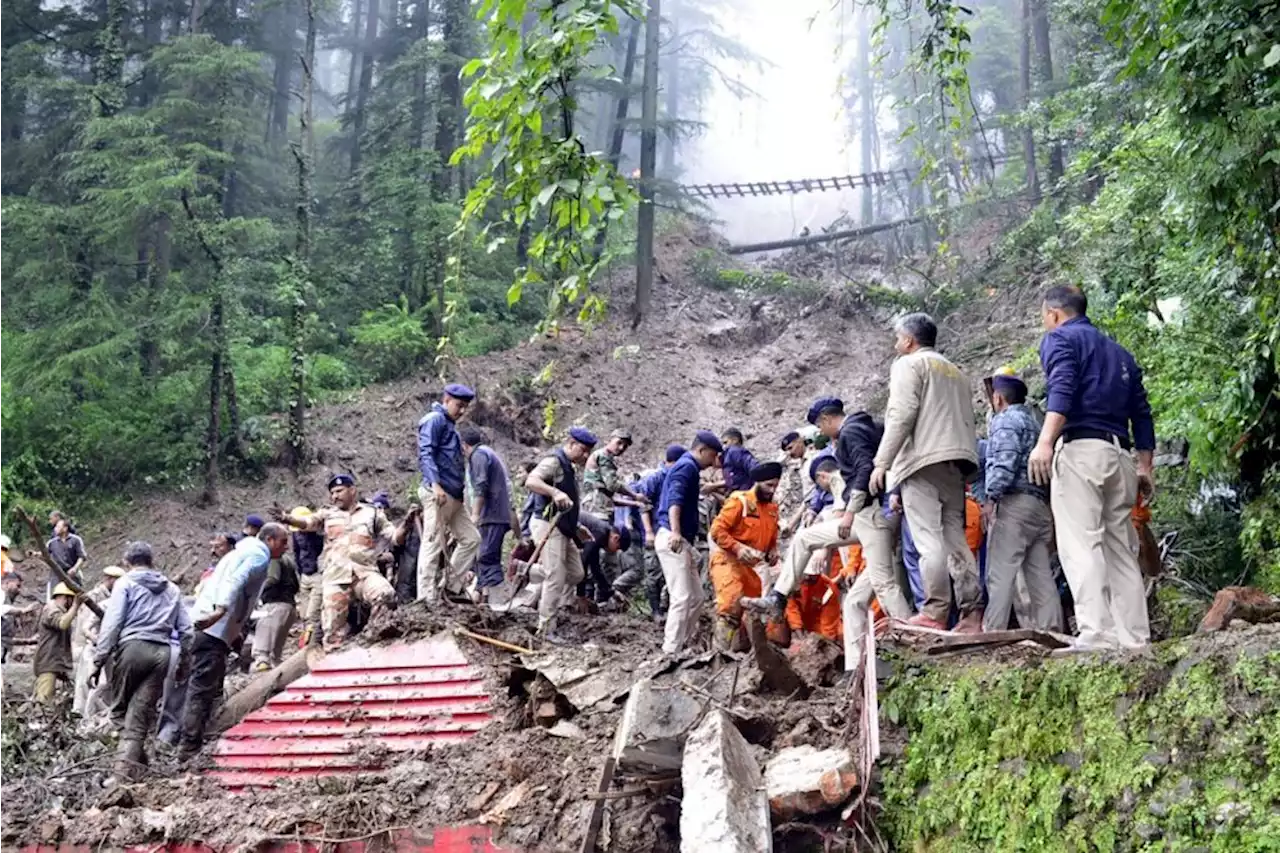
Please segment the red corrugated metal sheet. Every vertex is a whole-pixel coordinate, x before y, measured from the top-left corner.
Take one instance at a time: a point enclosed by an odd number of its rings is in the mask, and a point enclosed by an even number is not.
[[[500,847],[493,842],[491,828],[480,825],[442,827],[422,832],[406,830],[396,832],[389,844],[385,836],[372,840],[341,841],[335,844],[322,844],[309,841],[269,842],[253,848],[258,853],[343,853],[374,853],[378,851],[394,851],[398,853],[519,853],[512,848]],[[219,853],[216,849],[199,842],[170,842],[160,844],[125,848],[126,853]],[[97,853],[102,845],[30,845],[19,849],[21,853]]]
[[[433,745],[466,740],[490,721],[489,701],[480,672],[471,666],[453,639],[445,638],[367,648],[354,648],[324,657],[313,670],[225,733],[215,747],[213,776],[231,789],[269,785],[284,777],[335,775],[371,769],[362,757],[371,748],[398,751],[422,750]]]

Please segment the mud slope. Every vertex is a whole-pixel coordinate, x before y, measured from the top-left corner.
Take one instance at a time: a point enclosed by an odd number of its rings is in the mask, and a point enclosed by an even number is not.
[[[553,402],[556,435],[578,422],[605,434],[619,424],[631,429],[637,442],[622,463],[627,470],[651,465],[670,441],[687,442],[696,428],[742,427],[754,452],[771,455],[782,432],[801,424],[808,404],[818,393],[836,392],[849,402],[882,400],[892,354],[891,309],[868,304],[848,282],[799,286],[777,295],[753,296],[698,285],[693,274],[693,258],[718,240],[711,232],[691,226],[663,237],[659,246],[653,318],[634,331],[624,316],[631,300],[631,276],[618,274],[604,286],[613,293],[611,319],[588,332],[568,323],[553,337],[542,336],[515,349],[461,361],[450,376],[475,386],[481,395],[469,418],[485,427],[513,469],[547,446],[541,435],[547,401]],[[238,529],[246,512],[323,500],[325,479],[334,471],[354,471],[364,492],[386,489],[402,505],[415,481],[415,425],[442,386],[435,376],[424,375],[390,384],[371,386],[310,410],[307,428],[320,460],[300,476],[274,467],[261,482],[224,484],[217,505],[198,507],[196,488],[137,496],[129,513],[86,527],[95,568],[114,560],[130,538],[152,541],[164,566],[179,579],[189,579],[207,563],[207,540],[215,529]],[[941,345],[975,376],[1017,354],[1035,339],[1033,301],[1006,291],[997,299],[974,303],[945,318]],[[545,386],[534,381],[550,364],[552,381]]]

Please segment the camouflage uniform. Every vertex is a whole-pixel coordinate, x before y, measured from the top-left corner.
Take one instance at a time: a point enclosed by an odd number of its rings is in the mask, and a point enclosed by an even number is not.
[[[391,527],[383,511],[361,501],[348,512],[332,506],[323,508],[316,514],[323,526],[325,545],[319,560],[323,599],[321,617],[325,650],[332,650],[341,644],[348,634],[348,612],[352,598],[371,605],[375,611],[391,605],[395,599],[394,588],[378,571],[375,564],[378,538]]]
[[[776,495],[775,503],[778,507],[780,521],[785,524],[798,509],[803,505],[806,493],[805,470],[806,464],[804,459],[794,458],[784,451],[778,460],[783,467],[783,473]]]
[[[591,454],[585,466],[582,481],[584,493],[582,506],[583,510],[612,523],[614,508],[614,496],[624,485],[618,471],[616,458],[604,448],[599,448]]]

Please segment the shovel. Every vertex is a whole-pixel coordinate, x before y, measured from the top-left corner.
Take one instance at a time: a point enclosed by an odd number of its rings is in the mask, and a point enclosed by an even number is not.
[[[505,601],[492,601],[492,591],[489,605],[490,609],[495,612],[505,612],[511,609],[514,601],[528,581],[530,567],[538,563],[541,554],[552,532],[563,515],[563,511],[555,513],[546,532],[536,544],[535,549],[528,561],[517,565],[517,571],[514,579],[510,582],[511,592]]]

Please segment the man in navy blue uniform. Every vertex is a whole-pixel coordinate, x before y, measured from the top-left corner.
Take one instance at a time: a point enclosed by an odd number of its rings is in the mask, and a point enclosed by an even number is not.
[[[669,594],[669,605],[664,632],[663,653],[670,655],[676,654],[685,647],[696,631],[704,595],[695,556],[700,521],[699,516],[700,479],[701,471],[712,466],[723,451],[723,445],[713,432],[701,430],[696,433],[693,444],[667,472],[657,511],[658,532],[656,538],[656,551]]]
[[[423,509],[423,531],[417,571],[417,597],[433,606],[445,591],[457,593],[462,590],[464,577],[475,561],[480,545],[479,531],[463,504],[466,464],[456,424],[475,397],[475,392],[467,386],[455,383],[446,386],[441,401],[432,404],[432,409],[418,424],[418,461],[422,479],[419,491]],[[441,564],[444,558],[446,532],[457,543],[442,577]]]
[[[1032,482],[1049,488],[1060,559],[1074,600],[1080,648],[1141,647],[1149,643],[1149,627],[1144,584],[1137,561],[1138,545],[1130,514],[1140,491],[1149,497],[1153,490],[1152,469],[1156,435],[1140,369],[1131,354],[1092,325],[1087,316],[1087,299],[1077,287],[1054,287],[1045,294],[1041,315],[1047,332],[1041,343],[1040,356],[1048,387],[1045,421],[1028,465]]]

